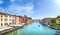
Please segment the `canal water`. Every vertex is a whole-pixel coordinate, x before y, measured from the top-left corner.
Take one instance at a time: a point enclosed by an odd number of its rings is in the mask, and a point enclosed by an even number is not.
[[[24,26],[24,28],[19,29],[12,31],[8,33],[3,34],[5,35],[54,35],[55,34],[57,30],[52,29],[48,27],[44,26],[39,23],[31,23],[31,24]]]

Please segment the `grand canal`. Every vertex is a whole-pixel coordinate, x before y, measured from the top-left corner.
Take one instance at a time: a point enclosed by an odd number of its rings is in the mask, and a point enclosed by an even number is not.
[[[55,34],[57,30],[52,29],[48,27],[44,26],[39,23],[35,23],[37,22],[33,23],[32,23],[28,25],[24,26],[24,28],[22,28],[12,31],[8,33],[3,34],[5,35],[54,35]]]

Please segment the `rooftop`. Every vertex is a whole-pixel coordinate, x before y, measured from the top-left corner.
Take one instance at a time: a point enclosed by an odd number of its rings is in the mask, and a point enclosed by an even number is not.
[[[16,15],[7,14],[7,13],[0,12],[1,15],[5,15],[16,16]]]
[[[45,18],[42,20],[51,20],[51,18]]]

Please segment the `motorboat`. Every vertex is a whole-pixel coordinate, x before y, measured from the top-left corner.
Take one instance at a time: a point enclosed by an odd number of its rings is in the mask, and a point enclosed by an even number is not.
[[[40,25],[37,26],[40,27]]]

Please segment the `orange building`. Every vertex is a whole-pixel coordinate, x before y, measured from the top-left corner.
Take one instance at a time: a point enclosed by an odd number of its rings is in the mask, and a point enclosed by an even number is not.
[[[31,22],[31,18],[29,17],[25,17],[13,15],[5,13],[0,12],[0,26],[6,26],[18,24],[22,24],[26,22],[26,23],[30,23]]]
[[[28,17],[24,17],[24,23],[27,24],[32,23],[32,18]]]
[[[20,24],[24,23],[24,17],[21,16],[17,16],[19,17],[19,22]]]
[[[27,18],[27,23],[31,23],[32,22],[32,18],[28,17]]]

